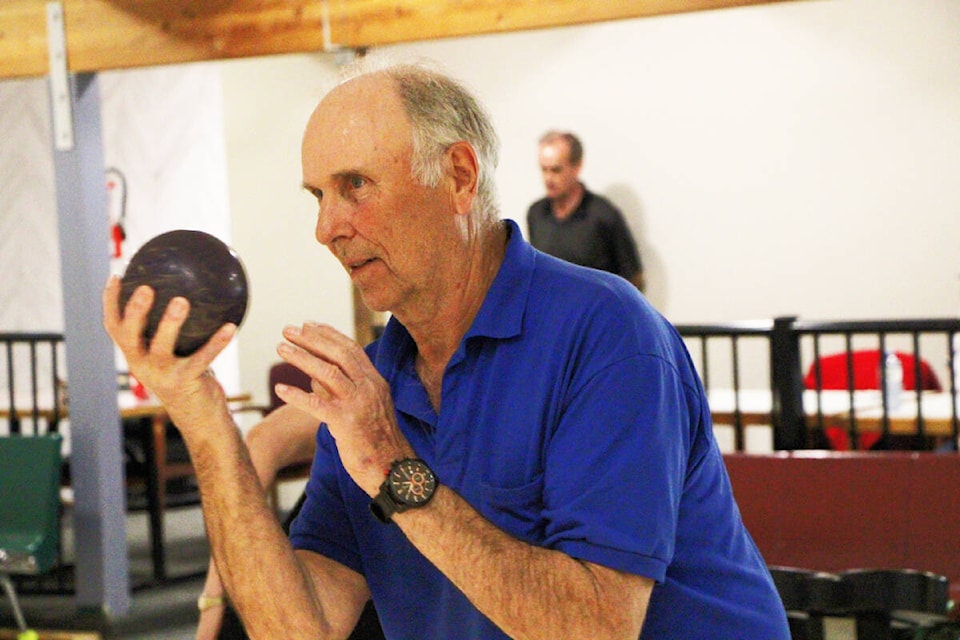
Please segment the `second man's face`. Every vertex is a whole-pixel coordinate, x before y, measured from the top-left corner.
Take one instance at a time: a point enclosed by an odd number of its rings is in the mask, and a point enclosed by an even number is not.
[[[569,148],[565,141],[560,140],[540,145],[538,157],[547,197],[552,200],[561,199],[571,194],[578,185],[580,166],[571,164],[569,158]]]

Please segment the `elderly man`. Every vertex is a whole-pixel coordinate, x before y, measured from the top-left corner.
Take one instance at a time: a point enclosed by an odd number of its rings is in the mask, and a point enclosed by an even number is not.
[[[359,72],[325,95],[307,124],[302,147],[304,187],[317,198],[316,238],[339,259],[371,308],[393,314],[382,338],[365,349],[330,327],[310,322],[285,328],[278,354],[312,376],[312,392],[279,386],[279,396],[321,423],[307,498],[287,540],[275,520],[209,365],[236,332],[227,324],[193,357],[175,358],[172,345],[190,306],[182,297],[172,300],[150,345],[140,337],[154,294],[142,287],[120,313],[116,278],[104,289],[105,327],[126,355],[131,371],[162,400],[188,444],[203,493],[205,518],[217,568],[252,638],[345,638],[372,596],[387,638],[630,638],[703,638],[789,638],[786,616],[764,563],[742,523],[713,433],[704,392],[679,336],[626,280],[549,257],[526,244],[516,224],[499,220],[492,180],[498,145],[488,117],[473,97],[451,78],[420,66],[400,65]]]

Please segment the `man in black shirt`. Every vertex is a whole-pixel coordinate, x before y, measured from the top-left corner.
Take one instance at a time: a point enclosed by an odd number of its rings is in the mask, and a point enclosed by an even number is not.
[[[630,281],[642,291],[646,288],[642,263],[633,237],[619,209],[604,197],[587,190],[579,179],[582,162],[582,146],[577,136],[566,132],[550,131],[541,138],[539,146],[539,160],[547,196],[529,207],[527,218],[530,243],[540,250],[573,263],[615,273]]]

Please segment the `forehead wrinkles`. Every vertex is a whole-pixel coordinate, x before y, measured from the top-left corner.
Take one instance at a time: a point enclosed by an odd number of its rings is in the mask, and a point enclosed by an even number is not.
[[[324,99],[313,114],[304,143],[305,156],[308,151],[316,155],[316,159],[335,164],[327,167],[332,173],[378,162],[397,162],[412,145],[412,136],[410,124],[396,91],[380,79],[360,78],[336,88]]]

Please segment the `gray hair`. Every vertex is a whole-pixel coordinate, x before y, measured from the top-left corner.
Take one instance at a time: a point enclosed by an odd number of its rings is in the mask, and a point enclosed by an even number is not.
[[[363,56],[341,71],[341,83],[371,73],[384,73],[397,84],[399,96],[412,125],[413,135],[412,170],[414,178],[424,186],[433,187],[438,185],[444,171],[443,163],[445,151],[456,142],[465,141],[472,145],[478,157],[479,167],[478,190],[474,211],[493,220],[499,216],[497,197],[494,175],[499,155],[499,139],[485,109],[466,87],[455,79],[423,62],[394,63],[382,58]]]

